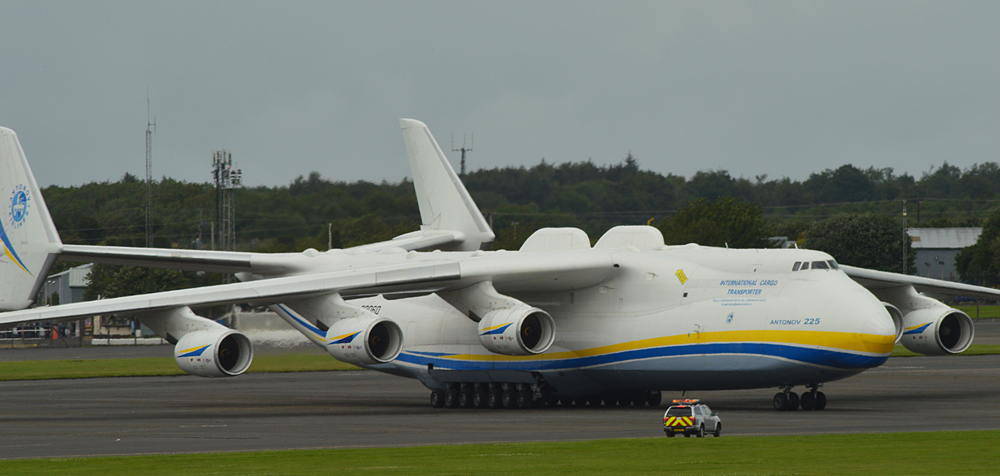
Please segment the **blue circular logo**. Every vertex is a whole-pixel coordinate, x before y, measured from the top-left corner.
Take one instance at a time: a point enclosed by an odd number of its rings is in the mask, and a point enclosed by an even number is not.
[[[28,189],[24,185],[19,185],[15,187],[12,195],[9,216],[11,220],[11,224],[16,228],[24,224],[28,215],[30,198]]]

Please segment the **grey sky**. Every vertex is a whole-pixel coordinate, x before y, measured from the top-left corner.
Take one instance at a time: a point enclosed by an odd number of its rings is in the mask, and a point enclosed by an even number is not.
[[[592,160],[600,164],[619,163],[630,149],[643,168],[689,176],[699,170],[726,169],[734,176],[805,179],[809,173],[844,165],[887,167],[917,175],[945,161],[960,167],[1000,159],[1000,2],[508,2],[13,2],[0,0],[0,124],[16,130],[40,184],[74,185],[120,178],[126,171],[144,177],[147,88],[158,126],[154,138],[154,176],[208,182],[212,150],[230,148],[247,184],[283,185],[314,170],[335,180],[396,181],[409,174],[397,118],[410,117],[426,122],[444,149],[450,149],[451,134],[475,133],[469,168]]]

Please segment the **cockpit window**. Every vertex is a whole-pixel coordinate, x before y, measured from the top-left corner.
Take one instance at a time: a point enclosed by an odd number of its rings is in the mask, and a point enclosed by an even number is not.
[[[808,270],[810,265],[810,263],[808,262],[804,262],[802,265],[801,270]]]
[[[812,269],[830,269],[828,265],[825,261],[816,261],[812,262]]]
[[[829,265],[831,269],[839,269],[839,265],[837,264],[835,260],[828,260],[827,262]]]
[[[802,263],[800,262],[795,262],[792,270],[794,272],[799,270],[801,266]]]

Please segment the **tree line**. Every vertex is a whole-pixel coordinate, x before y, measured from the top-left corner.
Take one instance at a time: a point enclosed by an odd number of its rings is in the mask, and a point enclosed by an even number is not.
[[[643,170],[631,154],[618,164],[600,166],[591,161],[555,164],[543,160],[533,167],[509,167],[475,170],[463,177],[463,181],[498,236],[493,249],[517,249],[534,230],[548,226],[573,226],[585,230],[594,242],[610,227],[620,224],[653,224],[660,227],[668,241],[734,246],[767,246],[767,236],[780,235],[802,244],[815,223],[844,214],[878,216],[900,230],[905,199],[909,226],[978,226],[1000,202],[1000,165],[991,162],[962,169],[945,163],[917,177],[904,173],[898,176],[892,169],[860,168],[850,165],[814,173],[804,180],[732,177],[724,170],[698,172],[689,178]],[[279,252],[348,247],[386,239],[418,228],[420,219],[412,182],[333,181],[313,172],[284,186],[240,188],[235,194],[237,250]],[[79,186],[49,186],[42,190],[62,239],[67,243],[127,246],[145,246],[145,182],[128,173],[117,181],[94,182]],[[212,183],[188,183],[165,177],[153,183],[154,247],[210,249],[216,195]],[[754,244],[715,243],[722,230],[754,228]],[[721,202],[725,204],[711,221],[706,208]],[[745,219],[748,205],[761,223]],[[207,280],[192,275],[186,280],[191,286]],[[97,275],[107,281],[107,270]],[[974,268],[981,275],[990,271]]]

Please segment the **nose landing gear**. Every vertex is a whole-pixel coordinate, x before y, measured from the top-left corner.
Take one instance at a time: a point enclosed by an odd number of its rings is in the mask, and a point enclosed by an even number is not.
[[[826,407],[827,399],[823,392],[817,391],[823,384],[816,384],[809,387],[811,390],[802,394],[801,398],[795,393],[791,391],[793,387],[786,387],[783,391],[776,394],[772,400],[773,406],[777,411],[794,411],[800,408],[805,411],[812,410],[822,410]]]

